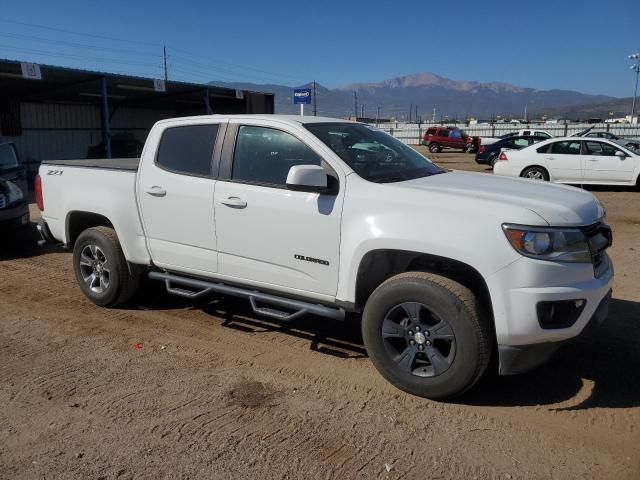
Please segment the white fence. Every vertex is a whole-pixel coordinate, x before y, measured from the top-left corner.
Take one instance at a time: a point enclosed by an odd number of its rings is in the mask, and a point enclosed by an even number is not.
[[[523,129],[545,131],[554,136],[568,136],[591,127],[598,131],[608,131],[620,137],[640,137],[640,124],[614,124],[610,123],[592,124],[581,123],[557,124],[512,124],[504,123],[465,125],[421,123],[423,124],[394,122],[392,123],[378,124],[377,128],[389,133],[404,143],[411,145],[420,144],[427,128],[438,126],[446,126],[457,127],[466,131],[468,135],[474,136],[493,137]]]

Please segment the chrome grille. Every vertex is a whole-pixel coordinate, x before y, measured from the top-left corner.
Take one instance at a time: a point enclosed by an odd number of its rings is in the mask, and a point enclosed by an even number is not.
[[[612,233],[611,229],[608,225],[601,223],[596,223],[582,229],[587,239],[591,253],[592,262],[594,267],[594,272],[596,277],[600,277],[608,268],[608,258],[605,251],[612,245]]]
[[[6,206],[6,196],[4,194],[0,194],[0,208],[5,208]]]

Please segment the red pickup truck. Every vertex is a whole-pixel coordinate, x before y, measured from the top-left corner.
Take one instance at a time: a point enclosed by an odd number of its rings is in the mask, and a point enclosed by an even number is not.
[[[442,151],[443,148],[451,148],[460,149],[464,152],[474,153],[478,150],[479,142],[478,137],[473,137],[469,136],[462,130],[456,128],[444,127],[434,127],[426,129],[423,139],[422,144],[428,147],[430,152],[435,153]]]

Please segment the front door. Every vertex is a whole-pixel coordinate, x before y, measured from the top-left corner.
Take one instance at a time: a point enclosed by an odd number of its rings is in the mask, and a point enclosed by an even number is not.
[[[152,145],[158,141],[156,158],[143,158],[137,188],[139,205],[149,250],[155,264],[166,269],[191,273],[215,273],[217,269],[217,258],[213,203],[215,181],[212,174],[212,164],[217,135],[221,129],[221,124],[209,123],[171,127],[156,133],[161,137],[147,140]]]
[[[291,291],[297,290],[332,296],[336,294],[338,277],[341,214],[344,187],[334,194],[309,193],[287,189],[286,180],[290,168],[295,165],[306,164],[322,165],[329,169],[321,157],[292,131],[261,126],[239,125],[228,180],[217,180],[215,192],[215,213],[220,273],[226,276],[250,281]]]
[[[632,182],[633,178],[635,163],[633,158],[626,155],[623,151],[607,143],[601,142],[595,140],[585,141],[584,155],[585,153],[585,168],[584,177],[586,181],[621,182]],[[624,153],[625,157],[623,158],[616,156],[617,151]]]

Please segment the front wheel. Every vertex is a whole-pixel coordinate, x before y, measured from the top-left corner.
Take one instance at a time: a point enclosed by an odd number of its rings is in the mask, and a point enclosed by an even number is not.
[[[490,324],[472,292],[462,285],[448,278],[425,272],[407,272],[388,279],[373,292],[365,306],[362,324],[363,337],[367,351],[375,367],[390,383],[411,394],[433,399],[444,399],[460,395],[473,386],[485,372],[490,359],[492,337]]]
[[[114,229],[105,227],[94,227],[86,230],[80,234],[74,246],[73,262],[76,279],[83,293],[94,303],[101,306],[111,307],[120,305],[131,299],[136,292],[139,284],[139,274],[137,265],[128,265]]]
[[[524,179],[525,178],[538,181],[549,181],[549,176],[547,172],[544,168],[540,167],[531,167],[524,170],[521,175]]]

